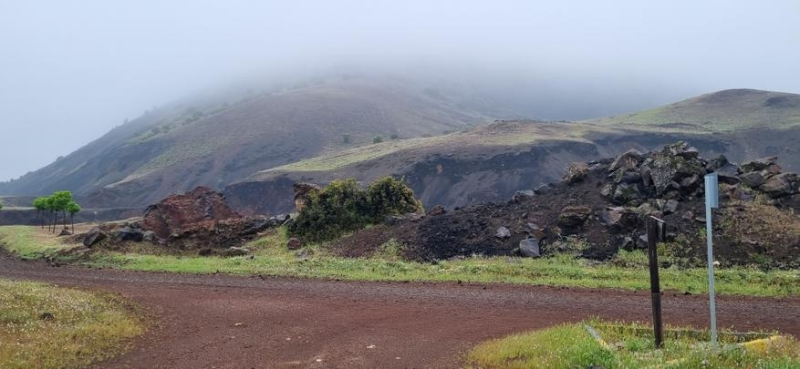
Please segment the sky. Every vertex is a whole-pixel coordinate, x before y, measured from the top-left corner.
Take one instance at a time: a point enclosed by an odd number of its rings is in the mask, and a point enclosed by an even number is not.
[[[46,165],[97,138],[124,121],[141,115],[146,109],[252,76],[313,73],[344,65],[397,70],[424,69],[458,71],[466,76],[503,80],[508,85],[546,83],[546,88],[582,93],[577,101],[589,101],[594,96],[615,96],[610,112],[644,108],[643,104],[660,104],[725,88],[751,88],[800,93],[799,1],[470,1],[308,1],[88,0],[76,1],[0,0],[0,181],[15,178]]]

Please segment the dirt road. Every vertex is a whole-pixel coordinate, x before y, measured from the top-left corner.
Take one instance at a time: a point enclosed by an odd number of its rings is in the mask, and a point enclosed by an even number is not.
[[[24,262],[0,255],[0,277],[46,281],[61,285],[117,292],[146,307],[156,321],[147,334],[137,341],[133,350],[117,359],[98,365],[103,368],[439,368],[458,367],[464,352],[480,341],[513,333],[596,316],[612,319],[650,321],[649,293],[608,290],[587,290],[538,287],[407,283],[370,283],[210,275],[201,276],[85,269],[70,267],[51,267],[41,262]],[[800,298],[778,299],[724,297],[718,299],[720,326],[741,329],[775,329],[800,337]],[[667,324],[706,325],[708,313],[706,296],[688,296],[665,293],[664,298],[664,318]]]

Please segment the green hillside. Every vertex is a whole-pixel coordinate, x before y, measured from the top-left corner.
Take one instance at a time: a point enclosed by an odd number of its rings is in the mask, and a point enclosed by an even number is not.
[[[643,111],[594,120],[598,124],[618,126],[629,126],[648,129],[669,129],[714,132],[730,132],[742,129],[765,127],[773,129],[791,128],[800,125],[800,95],[796,94],[746,89],[733,89],[706,94],[675,103]]]

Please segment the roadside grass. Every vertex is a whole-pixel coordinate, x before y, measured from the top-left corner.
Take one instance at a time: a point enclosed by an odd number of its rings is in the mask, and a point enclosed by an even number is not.
[[[655,350],[651,327],[642,325],[600,321],[593,319],[582,323],[564,324],[542,330],[519,334],[479,344],[467,354],[465,367],[475,369],[510,368],[583,368],[600,367],[608,369],[617,368],[794,368],[800,367],[800,343],[788,336],[784,341],[777,341],[764,350],[744,349],[735,343],[742,341],[742,337],[726,331],[720,333],[720,349],[713,351],[708,343],[709,332],[683,328],[666,327],[664,349]],[[592,326],[607,345],[601,344],[589,334],[584,325]],[[766,337],[775,333],[761,332],[749,336]]]
[[[7,250],[22,258],[53,257],[85,266],[106,267],[128,270],[175,272],[180,273],[224,273],[231,274],[378,281],[418,281],[495,283],[592,288],[613,288],[633,290],[645,290],[649,288],[649,273],[644,252],[622,252],[612,261],[601,263],[575,258],[567,254],[538,259],[503,257],[476,257],[427,263],[404,261],[397,257],[399,244],[388,242],[374,257],[357,259],[333,256],[321,245],[308,245],[302,255],[286,248],[287,232],[283,227],[245,246],[252,250],[251,255],[230,258],[187,255],[139,254],[104,251],[93,252],[88,258],[68,260],[58,252],[76,246],[60,244],[53,235],[42,234],[35,227],[17,226],[0,227],[0,241]],[[773,296],[800,296],[800,270],[780,270],[764,271],[757,268],[731,267],[715,269],[717,293],[727,295]],[[660,269],[662,289],[676,293],[707,293],[707,270],[703,268],[685,268],[672,267]]]
[[[0,355],[0,368],[12,369],[19,368],[80,368],[100,360],[107,359],[124,351],[129,340],[144,332],[143,321],[134,313],[134,308],[118,297],[112,295],[91,293],[74,289],[62,288],[40,283],[0,279]]]

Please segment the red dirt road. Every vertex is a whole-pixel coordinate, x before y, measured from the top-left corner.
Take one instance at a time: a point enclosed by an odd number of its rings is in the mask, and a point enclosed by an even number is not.
[[[650,321],[649,293],[608,290],[592,290],[493,285],[370,283],[215,275],[183,275],[86,269],[70,267],[51,267],[39,262],[24,262],[0,255],[0,277],[46,281],[60,285],[117,292],[146,307],[156,321],[130,352],[113,360],[98,364],[100,368],[457,368],[465,352],[479,341],[593,316],[613,319]],[[800,298],[779,299],[723,297],[718,299],[720,325],[741,330],[775,329],[800,337]],[[665,321],[669,324],[707,325],[707,297],[665,294],[663,300]]]

